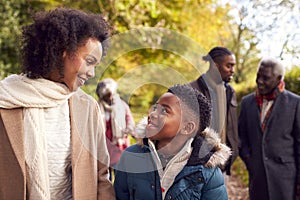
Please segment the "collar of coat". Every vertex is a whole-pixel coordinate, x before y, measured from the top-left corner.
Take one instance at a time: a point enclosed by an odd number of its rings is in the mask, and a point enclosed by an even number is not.
[[[232,153],[229,147],[224,144],[221,143],[221,140],[219,136],[214,130],[210,128],[206,128],[204,131],[194,137],[194,139],[191,145],[192,145],[193,149],[190,157],[187,163],[187,166],[203,165],[206,167],[216,167],[224,165]],[[141,140],[137,140],[137,144],[142,145],[149,146],[148,138],[144,138]]]

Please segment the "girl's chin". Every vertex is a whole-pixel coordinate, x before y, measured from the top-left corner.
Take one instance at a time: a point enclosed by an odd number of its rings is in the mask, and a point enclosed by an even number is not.
[[[156,136],[158,132],[156,131],[150,130],[152,131],[146,130],[146,137],[150,139],[152,139],[154,136],[155,138],[155,134]]]

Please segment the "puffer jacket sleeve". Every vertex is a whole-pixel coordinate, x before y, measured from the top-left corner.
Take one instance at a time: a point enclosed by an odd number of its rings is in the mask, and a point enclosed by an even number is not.
[[[130,155],[132,154],[128,153],[129,149],[130,149],[134,148],[131,146],[124,151],[119,161],[115,167],[115,177],[113,186],[114,186],[115,191],[117,200],[129,200],[130,198],[130,184],[128,184],[128,169],[127,171],[128,164],[127,160],[128,161],[130,162],[132,160],[126,155]],[[129,167],[131,166],[129,163]]]
[[[117,200],[125,200],[130,199],[129,188],[128,190],[127,183],[127,173],[122,171],[118,171],[116,170],[114,185],[114,187],[116,195]]]
[[[219,168],[216,168],[212,169],[212,172],[207,182],[206,186],[202,189],[202,195],[201,200],[228,200],[228,197],[226,189],[224,182],[223,174]]]

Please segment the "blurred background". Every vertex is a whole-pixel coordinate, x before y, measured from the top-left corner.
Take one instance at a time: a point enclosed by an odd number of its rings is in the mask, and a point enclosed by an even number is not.
[[[95,90],[97,82],[104,78],[110,77],[118,81],[121,97],[128,102],[137,123],[146,114],[148,109],[166,89],[169,86],[175,83],[192,81],[207,69],[208,65],[200,59],[214,46],[225,46],[235,54],[237,63],[235,70],[234,79],[231,83],[237,93],[239,103],[241,97],[255,90],[255,83],[256,69],[259,61],[262,57],[269,56],[279,59],[283,62],[286,68],[286,74],[285,78],[286,88],[300,95],[300,0],[244,0],[239,1],[211,0],[170,0],[166,1],[146,0],[82,0],[78,1],[64,0],[60,1],[52,0],[12,0],[8,1],[0,0],[0,80],[10,74],[20,72],[19,38],[21,33],[21,26],[31,23],[31,15],[37,11],[53,9],[60,6],[65,6],[95,13],[101,13],[110,23],[114,29],[114,35],[111,43],[112,49],[97,69],[96,77],[85,85],[82,89],[96,98]],[[247,183],[247,175],[243,165],[238,158],[234,165],[235,174],[245,187]]]

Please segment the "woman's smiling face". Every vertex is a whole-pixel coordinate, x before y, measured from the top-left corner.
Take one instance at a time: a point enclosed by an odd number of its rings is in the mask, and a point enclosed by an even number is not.
[[[64,76],[61,81],[66,84],[68,88],[72,91],[76,90],[86,82],[89,78],[93,78],[95,75],[95,66],[99,64],[102,57],[102,45],[98,40],[93,38],[89,38],[85,45],[79,47],[75,54],[71,56],[65,52],[63,56],[64,66],[64,71],[63,69]]]

